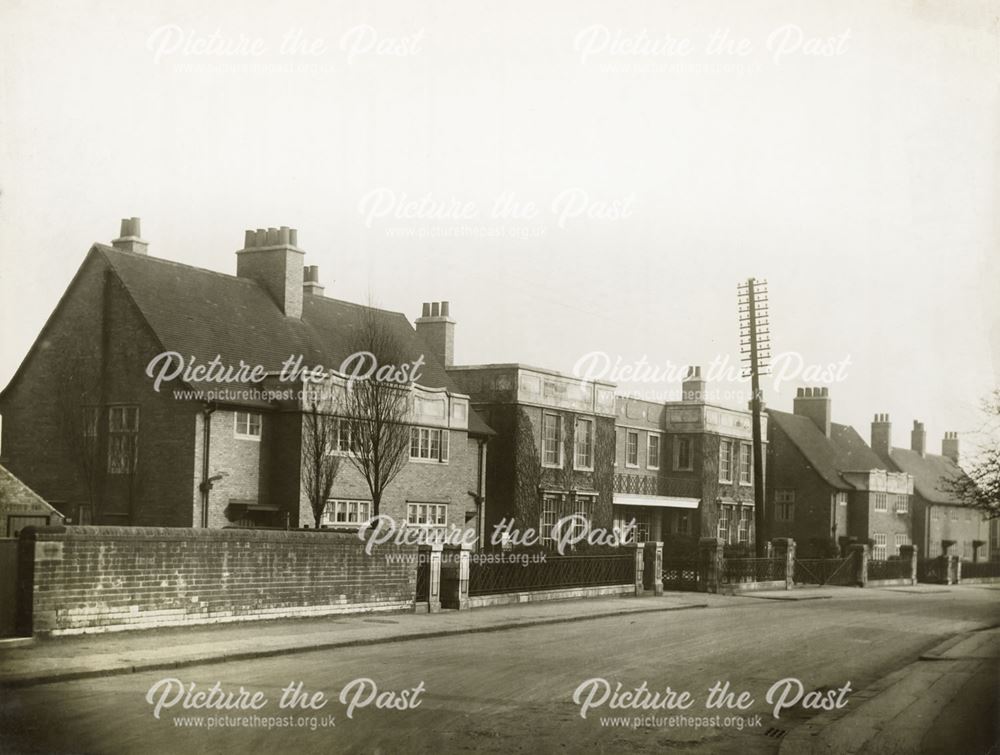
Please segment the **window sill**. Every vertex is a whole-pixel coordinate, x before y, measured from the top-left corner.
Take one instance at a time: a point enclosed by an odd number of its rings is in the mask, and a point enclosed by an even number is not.
[[[542,468],[547,469],[563,469],[564,465],[563,464],[547,463],[542,462]]]
[[[638,463],[633,464],[627,463],[625,465],[626,470],[627,469],[638,469],[640,468],[638,464]]]
[[[647,465],[647,470],[654,471],[660,471],[660,467],[658,466],[653,466]]]
[[[594,466],[588,467],[582,467],[574,465],[573,471],[586,472],[594,472]]]
[[[234,439],[239,440],[251,441],[256,442],[260,442],[262,438],[258,435],[247,435],[236,433],[234,435]]]
[[[409,460],[411,462],[423,464],[448,465],[449,462],[447,460],[429,459],[410,457]]]

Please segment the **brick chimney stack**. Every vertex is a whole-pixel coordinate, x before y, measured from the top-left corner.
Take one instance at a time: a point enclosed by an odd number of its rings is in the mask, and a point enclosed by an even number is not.
[[[319,281],[319,266],[305,266],[304,270],[303,291],[305,295],[323,296],[325,288]]]
[[[875,414],[871,426],[871,447],[879,457],[885,460],[891,458],[891,425],[889,414]]]
[[[244,248],[237,252],[237,276],[254,280],[266,289],[284,314],[288,317],[301,318],[303,299],[304,274],[303,263],[304,253],[297,245],[297,230],[284,226],[277,228],[246,230]]]
[[[793,414],[810,418],[828,439],[831,434],[831,401],[827,387],[816,387],[814,388],[799,388],[793,402]]]
[[[148,253],[148,242],[141,239],[140,225],[141,223],[140,218],[134,217],[132,218],[125,218],[121,220],[120,233],[120,237],[112,241],[112,246],[117,249],[145,255]]]
[[[704,402],[706,397],[705,387],[706,383],[702,375],[700,366],[689,366],[688,371],[682,382],[682,401],[700,402]]]
[[[948,457],[958,465],[959,460],[959,441],[957,432],[946,432],[942,441],[942,456]]]
[[[926,432],[924,428],[924,424],[915,420],[913,424],[913,428],[911,432],[911,450],[919,453],[922,458],[926,455]]]
[[[416,331],[429,351],[445,368],[453,365],[455,321],[450,318],[450,306],[448,301],[440,302],[423,302],[422,307],[422,315],[415,322]]]

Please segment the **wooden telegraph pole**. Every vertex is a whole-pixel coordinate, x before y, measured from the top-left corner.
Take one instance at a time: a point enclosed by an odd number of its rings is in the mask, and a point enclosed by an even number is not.
[[[752,412],[753,476],[754,498],[754,539],[756,555],[761,558],[765,554],[766,546],[764,538],[766,526],[765,521],[764,468],[761,422],[763,399],[759,376],[770,371],[770,346],[767,291],[767,281],[750,278],[745,282],[738,285],[738,291],[741,355],[744,377],[750,377],[752,392],[750,407]]]

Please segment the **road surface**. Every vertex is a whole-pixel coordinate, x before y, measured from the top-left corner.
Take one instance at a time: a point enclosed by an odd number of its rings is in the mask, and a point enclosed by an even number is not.
[[[864,688],[956,633],[1000,625],[1000,589],[981,587],[841,590],[834,599],[787,601],[741,598],[725,607],[656,613],[309,653],[44,685],[7,692],[0,708],[0,735],[6,752],[183,753],[220,752],[576,752],[776,753],[784,735],[818,712],[796,705],[774,717],[766,692],[781,679],[801,680],[804,693],[819,690],[818,700],[857,706],[864,701]],[[646,685],[662,702],[669,686],[675,704],[681,692],[688,692],[693,705],[685,710],[612,709],[603,702],[604,681],[585,684],[582,700],[594,693],[585,719],[573,694],[587,680],[605,680],[612,691],[621,682],[623,692]],[[242,703],[242,710],[183,709],[183,691],[207,691],[218,681],[219,691],[211,701]],[[743,691],[745,707],[705,710],[706,696],[713,685],[728,683],[733,705]],[[955,731],[990,728],[994,722],[962,720],[962,711],[955,711]],[[287,685],[302,683],[295,708],[278,708]],[[987,675],[985,694],[998,695],[996,675]],[[322,691],[326,703],[311,696]]]

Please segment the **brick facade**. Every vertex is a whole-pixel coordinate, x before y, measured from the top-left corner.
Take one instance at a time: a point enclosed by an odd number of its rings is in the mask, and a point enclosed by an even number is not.
[[[25,531],[21,539],[21,572],[29,582],[31,614],[22,613],[22,628],[36,633],[66,634],[357,612],[410,610],[413,606],[416,584],[416,548],[388,544],[375,547],[371,555],[364,553],[365,544],[350,534],[166,528],[69,527]]]
[[[18,372],[0,397],[0,413],[3,417],[3,456],[10,470],[74,521],[91,519],[116,524],[191,526],[189,475],[194,449],[195,404],[177,401],[168,393],[153,392],[143,370],[150,359],[163,350],[120,282],[96,251],[91,251]],[[108,470],[108,407],[128,404],[139,408],[136,475],[111,474]],[[93,493],[81,468],[81,451],[69,438],[80,432],[84,407],[99,408]]]

